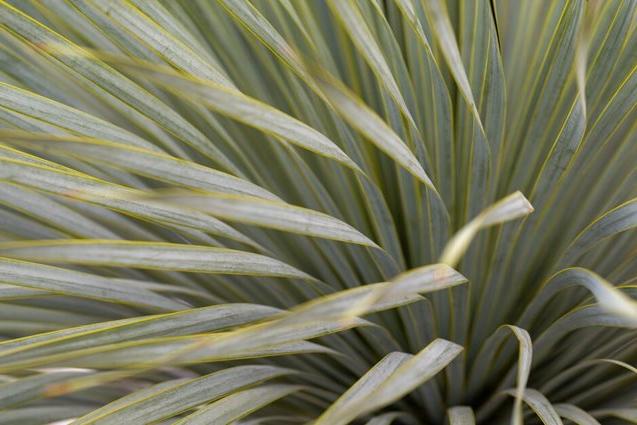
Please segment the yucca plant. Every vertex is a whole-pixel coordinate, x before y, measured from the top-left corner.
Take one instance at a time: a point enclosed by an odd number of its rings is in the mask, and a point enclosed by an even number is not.
[[[7,0],[0,5],[0,424],[362,424],[637,424],[637,114],[637,0]]]

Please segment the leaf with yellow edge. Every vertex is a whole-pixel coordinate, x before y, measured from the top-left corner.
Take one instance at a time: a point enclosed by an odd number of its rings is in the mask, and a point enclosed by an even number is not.
[[[482,229],[491,226],[499,224],[525,216],[532,212],[533,208],[526,198],[519,192],[515,192],[492,205],[482,212],[459,230],[447,243],[441,256],[441,262],[454,266],[460,259],[477,233]]]

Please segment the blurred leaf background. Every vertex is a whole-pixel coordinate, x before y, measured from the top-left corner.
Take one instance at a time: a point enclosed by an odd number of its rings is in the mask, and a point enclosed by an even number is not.
[[[637,0],[1,0],[0,5],[0,424],[369,424],[637,424],[637,123]]]

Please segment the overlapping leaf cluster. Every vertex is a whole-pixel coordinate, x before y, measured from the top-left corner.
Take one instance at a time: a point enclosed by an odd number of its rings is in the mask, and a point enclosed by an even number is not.
[[[637,423],[637,197],[637,1],[371,0],[1,0],[0,9],[0,424],[152,424],[406,424]]]

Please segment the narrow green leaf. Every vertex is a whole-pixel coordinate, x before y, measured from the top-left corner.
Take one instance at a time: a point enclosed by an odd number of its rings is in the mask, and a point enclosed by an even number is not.
[[[101,240],[70,240],[34,241],[0,243],[0,255],[13,258],[34,260],[41,262],[140,268],[145,269],[208,273],[249,275],[312,279],[309,275],[277,260],[264,256],[241,251],[211,247],[169,243]]]
[[[39,397],[46,386],[65,381],[71,378],[85,375],[91,371],[81,371],[69,371],[42,373],[23,378],[0,385],[0,408],[5,409],[10,406],[20,404]]]
[[[509,325],[508,328],[513,332],[519,343],[519,351],[517,373],[516,399],[514,409],[512,421],[512,425],[523,425],[523,418],[522,403],[531,370],[532,362],[532,342],[529,333],[525,330],[515,326]]]
[[[355,229],[342,221],[323,213],[309,209],[298,207],[279,201],[272,201],[250,196],[230,195],[218,193],[208,193],[201,195],[184,193],[164,194],[158,193],[158,200],[173,203],[207,213],[223,220],[256,225],[298,234],[358,244],[378,248],[375,243]]]
[[[190,46],[176,38],[130,3],[120,0],[109,0],[109,2],[87,2],[84,7],[91,6],[105,14],[119,25],[137,37],[149,46],[161,46],[158,50],[160,54],[173,64],[186,72],[203,79],[208,79],[216,83],[233,87],[235,86],[223,71],[217,68],[218,64],[214,64],[200,56]]]
[[[275,401],[288,395],[303,389],[303,387],[297,386],[278,384],[270,384],[234,393],[198,410],[194,413],[174,423],[174,425],[204,425],[213,424],[226,425],[243,417]]]
[[[458,47],[454,31],[444,4],[441,0],[432,0],[422,3],[431,22],[437,36],[438,41],[442,47],[441,51],[458,86],[461,94],[468,105],[475,118],[483,135],[484,131],[469,82]]]
[[[402,113],[409,121],[414,122],[399,87],[383,54],[355,2],[351,0],[328,0],[328,4],[333,13],[341,20],[344,29],[349,35],[352,41],[375,74],[380,85],[385,88],[390,97],[395,101]]]
[[[529,304],[520,321],[521,326],[527,326],[532,318],[537,317],[539,310],[550,300],[557,294],[563,290],[575,286],[582,286],[592,293],[600,307],[606,313],[637,323],[637,302],[598,275],[588,270],[581,268],[570,268],[561,271],[552,276],[544,285],[542,289],[533,301]]]
[[[331,105],[349,124],[366,137],[369,141],[429,187],[433,189],[433,184],[416,157],[400,138],[380,117],[349,90],[335,80],[324,75],[316,74],[317,82]]]
[[[106,227],[69,208],[45,195],[18,185],[5,182],[0,186],[0,202],[42,222],[48,223],[53,227],[58,229],[68,234],[83,237],[91,237],[109,239],[118,239],[118,236]]]
[[[31,288],[47,290],[55,293],[71,295],[143,307],[152,310],[174,311],[186,308],[188,304],[171,299],[144,289],[123,285],[115,280],[95,275],[54,267],[0,257],[0,282]]]
[[[0,366],[31,359],[84,349],[147,338],[169,337],[180,336],[217,331],[261,321],[282,313],[282,311],[271,307],[252,304],[227,304],[196,309],[187,309],[173,313],[130,318],[114,321],[108,321],[51,332],[0,343]]]
[[[497,373],[501,357],[505,353],[504,344],[508,335],[514,336],[518,342],[517,381],[515,392],[515,401],[513,413],[511,420],[511,425],[519,425],[523,424],[522,403],[524,394],[532,366],[533,348],[531,337],[527,331],[517,326],[505,325],[498,328],[482,345],[471,367],[468,384],[468,390],[471,395],[477,393],[482,386],[487,385],[487,377]],[[509,373],[499,386],[505,388],[514,383],[507,378],[513,374]]]
[[[317,425],[329,424],[334,425],[346,424],[360,415],[379,409],[399,399],[423,383],[430,379],[451,362],[460,352],[463,348],[453,343],[440,339],[436,339],[419,353],[413,356],[402,353],[393,353],[387,356],[365,375],[325,411],[316,422]]]
[[[291,116],[267,104],[246,95],[235,89],[222,86],[206,80],[184,77],[167,68],[139,62],[124,61],[124,65],[132,68],[178,96],[190,101],[196,101],[216,112],[242,123],[324,157],[335,160],[355,171],[360,172],[360,168],[332,141],[320,132]],[[71,56],[77,55],[77,52],[70,52]]]
[[[40,133],[0,130],[0,138],[6,139],[7,143],[16,144],[23,148],[35,150],[39,152],[50,152],[71,155],[98,165],[107,164],[114,167],[169,183],[190,188],[217,191],[225,193],[235,193],[276,200],[278,197],[266,190],[250,182],[196,163],[176,158],[169,155],[141,148],[128,146],[105,139],[96,139],[85,137],[52,135],[44,133]]]
[[[567,249],[561,264],[567,265],[571,264],[580,256],[592,248],[598,243],[617,234],[633,229],[637,226],[637,197],[612,209],[596,219],[583,230],[579,234],[571,243]]]
[[[456,195],[455,182],[457,172],[456,153],[457,149],[454,142],[454,134],[453,123],[455,119],[452,109],[452,104],[449,92],[433,52],[430,41],[424,31],[423,24],[416,13],[415,5],[412,0],[397,0],[396,4],[414,34],[416,42],[406,44],[415,52],[408,51],[408,59],[415,63],[412,66],[424,74],[430,75],[428,79],[414,79],[413,83],[416,91],[420,95],[416,97],[423,115],[423,126],[426,130],[425,142],[431,144],[430,151],[435,155],[435,179],[436,185],[447,205],[454,205],[454,199]]]
[[[364,401],[397,370],[400,366],[413,357],[412,355],[398,352],[394,352],[389,354],[382,359],[343,394],[326,410],[322,414],[315,423],[319,425],[327,424],[334,425],[346,424],[362,414],[360,405],[355,411],[354,407]]]
[[[525,197],[520,192],[516,192],[497,202],[485,210],[458,231],[447,244],[441,256],[441,262],[454,266],[460,259],[479,230],[494,225],[499,224],[525,216],[532,212],[533,208]]]
[[[230,14],[232,18],[245,27],[249,32],[269,49],[293,72],[297,73],[307,83],[312,87],[311,81],[306,75],[305,70],[295,52],[286,41],[268,21],[251,3],[239,0],[219,0],[224,9]]]
[[[528,406],[532,409],[542,422],[545,425],[563,425],[559,415],[551,403],[538,391],[527,387],[524,394],[524,400]],[[515,392],[512,390],[505,392],[510,395],[515,396]]]
[[[206,364],[281,356],[308,354],[337,354],[334,350],[315,343],[304,341],[294,341],[294,335],[289,335],[288,341],[266,344],[249,341],[241,345],[227,346],[220,348],[215,346],[217,342],[223,341],[225,333],[216,333],[181,337],[158,337],[104,345],[90,348],[67,351],[14,361],[0,365],[0,370],[9,372],[37,367],[79,367],[92,369],[121,371],[124,376],[155,368]],[[321,323],[308,333],[316,337],[344,330]],[[105,376],[105,380],[110,381],[111,377]],[[356,323],[349,327],[361,325]],[[85,383],[80,382],[80,387]]]
[[[370,284],[328,295],[299,307],[295,315],[291,316],[292,321],[303,320],[323,319],[354,316],[380,311],[409,303],[419,299],[419,295],[452,287],[466,282],[465,278],[457,272],[444,264],[435,264],[414,269],[399,275],[391,281],[382,283]]]
[[[602,425],[595,418],[585,411],[578,407],[574,405],[570,404],[555,404],[554,407],[557,412],[562,418],[567,419],[573,422],[577,425]]]
[[[143,192],[100,180],[75,171],[59,169],[22,160],[15,160],[0,156],[0,178],[38,190],[85,201],[118,211],[153,222],[163,223],[176,228],[188,228],[224,236],[254,246],[255,243],[229,226],[212,217],[170,206],[140,202],[133,199],[143,197]]]
[[[147,391],[143,398],[135,397],[131,400],[121,399],[91,412],[74,422],[78,425],[98,424],[105,425],[111,424],[134,423],[146,424],[170,417],[203,403],[215,400],[242,388],[291,373],[290,370],[269,366],[242,366],[227,369],[195,379],[177,383],[171,386],[163,386],[153,391]]]
[[[108,122],[86,113],[20,88],[12,86],[0,81],[0,106],[27,116],[35,118],[73,132],[90,137],[112,140],[130,146],[134,146],[147,149],[154,152],[161,151],[155,145],[126,130],[120,128]]]

